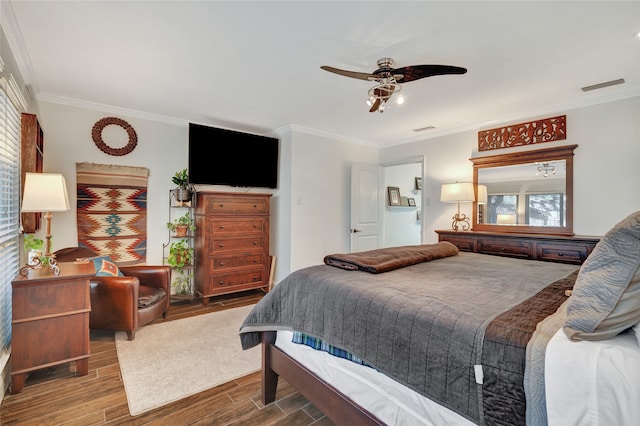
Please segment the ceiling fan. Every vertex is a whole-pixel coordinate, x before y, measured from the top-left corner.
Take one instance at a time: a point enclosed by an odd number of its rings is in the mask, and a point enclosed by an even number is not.
[[[382,113],[387,103],[394,94],[398,94],[398,102],[402,104],[402,99],[400,95],[401,89],[400,84],[431,76],[451,74],[465,74],[468,69],[460,67],[445,65],[416,65],[399,68],[394,68],[394,62],[392,58],[385,57],[378,60],[377,64],[379,68],[372,73],[367,73],[344,70],[328,66],[321,66],[321,69],[341,75],[353,78],[377,82],[378,84],[367,91],[369,96],[367,103],[370,107],[370,112],[378,111]]]

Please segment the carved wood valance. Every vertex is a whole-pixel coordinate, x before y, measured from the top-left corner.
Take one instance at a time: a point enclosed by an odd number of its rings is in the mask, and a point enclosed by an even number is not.
[[[566,115],[565,115],[516,124],[493,129],[478,131],[478,150],[482,151],[547,142],[566,139]]]

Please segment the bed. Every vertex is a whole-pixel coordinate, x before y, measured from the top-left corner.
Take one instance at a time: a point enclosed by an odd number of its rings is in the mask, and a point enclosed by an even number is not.
[[[263,343],[263,403],[273,402],[279,376],[296,388],[337,424],[461,424],[527,425],[548,424],[571,421],[554,399],[548,408],[546,383],[566,383],[557,376],[575,364],[561,355],[564,350],[557,342],[562,336],[588,343],[587,352],[602,344],[626,345],[622,361],[616,364],[630,385],[624,391],[629,398],[640,398],[640,374],[633,357],[640,353],[640,346],[630,345],[631,326],[640,321],[640,304],[635,304],[640,293],[640,274],[632,253],[613,269],[628,271],[612,281],[629,281],[620,288],[620,295],[631,294],[631,299],[625,301],[623,320],[609,312],[612,324],[597,318],[594,330],[585,327],[584,307],[572,299],[589,299],[580,292],[590,285],[589,278],[611,263],[609,241],[625,240],[626,249],[640,258],[640,211],[605,235],[583,267],[453,251],[444,243],[433,244],[447,253],[414,262],[413,255],[401,247],[391,264],[373,260],[384,267],[382,272],[332,263],[310,267],[292,273],[260,301],[245,320],[240,330],[242,346],[246,348]],[[327,343],[363,360],[365,366],[298,344],[292,344],[290,334],[293,330]],[[627,404],[615,413],[618,419],[635,418],[634,404]],[[617,227],[634,232],[613,232]],[[555,373],[551,380],[545,376],[550,370]],[[573,415],[580,416],[585,411],[574,410]],[[575,297],[565,295],[573,288]],[[614,331],[599,328],[602,323]]]

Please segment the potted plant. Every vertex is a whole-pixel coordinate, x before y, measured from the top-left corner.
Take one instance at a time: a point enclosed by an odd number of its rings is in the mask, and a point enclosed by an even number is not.
[[[173,294],[181,296],[186,296],[192,294],[191,278],[191,274],[181,270],[177,276],[172,283],[173,290]]]
[[[171,266],[179,269],[185,266],[190,264],[193,258],[193,249],[189,247],[188,240],[184,239],[173,243],[169,246],[169,254],[167,258],[167,263]]]
[[[194,231],[196,228],[192,217],[189,210],[184,215],[178,218],[171,222],[167,222],[167,227],[170,231],[174,232],[176,237],[183,237],[187,235],[188,231]]]
[[[186,168],[182,170],[177,172],[176,172],[172,178],[172,182],[178,187],[174,191],[175,196],[177,201],[183,202],[190,201],[192,197],[192,187],[189,183],[188,172]]]
[[[25,253],[27,256],[27,264],[34,266],[45,264],[46,259],[44,255],[44,244],[43,239],[37,238],[33,235],[25,234],[23,244]]]

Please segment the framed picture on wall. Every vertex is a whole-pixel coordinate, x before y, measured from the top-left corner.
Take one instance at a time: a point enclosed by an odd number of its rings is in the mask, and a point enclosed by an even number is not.
[[[401,199],[399,187],[388,187],[388,194],[389,206],[400,206],[401,204]]]
[[[420,177],[415,177],[415,189],[418,190],[422,190],[422,178]]]

